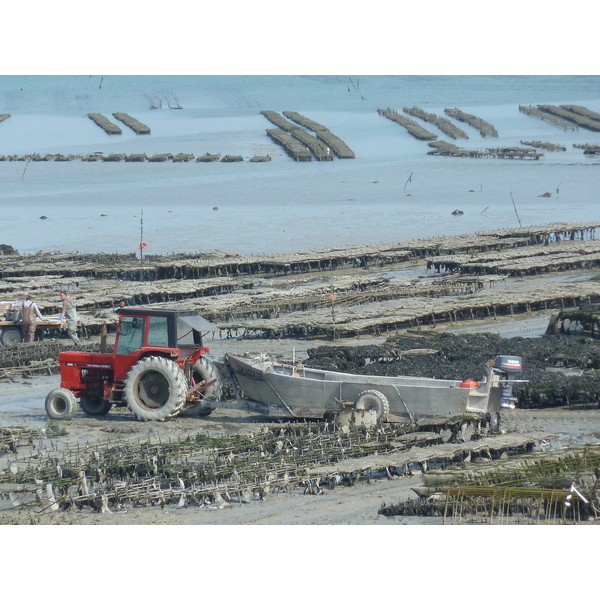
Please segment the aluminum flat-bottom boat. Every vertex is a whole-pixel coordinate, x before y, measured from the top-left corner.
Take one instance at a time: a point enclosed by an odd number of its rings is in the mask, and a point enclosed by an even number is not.
[[[512,394],[512,386],[522,369],[522,359],[516,356],[500,356],[486,363],[487,375],[482,381],[468,380],[449,380],[407,376],[374,376],[335,372],[277,362],[264,355],[254,358],[241,357],[228,354],[226,358],[238,400],[243,400],[250,405],[254,404],[257,411],[274,417],[305,418],[321,418],[346,408],[376,412],[379,420],[393,420],[393,416],[415,420],[425,417],[475,414],[479,415],[496,414],[503,408],[513,408],[516,401]]]

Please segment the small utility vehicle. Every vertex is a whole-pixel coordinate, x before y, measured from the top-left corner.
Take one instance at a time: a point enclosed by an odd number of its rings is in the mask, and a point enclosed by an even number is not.
[[[46,399],[45,406],[48,416],[53,419],[64,420],[72,419],[79,403],[84,413],[94,416],[105,416],[113,406],[127,406],[137,419],[147,421],[161,421],[177,416],[206,416],[214,410],[214,402],[220,400],[222,383],[215,365],[204,357],[210,349],[202,344],[202,333],[218,329],[194,311],[121,307],[113,353],[69,351],[59,353],[61,387],[51,390]]]

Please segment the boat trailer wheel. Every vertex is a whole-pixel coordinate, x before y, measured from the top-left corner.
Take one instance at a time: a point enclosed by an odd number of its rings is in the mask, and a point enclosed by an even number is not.
[[[386,419],[389,412],[389,402],[384,394],[376,390],[367,390],[362,392],[358,397],[355,404],[355,408],[360,410],[373,411],[376,413],[378,420],[383,421]]]

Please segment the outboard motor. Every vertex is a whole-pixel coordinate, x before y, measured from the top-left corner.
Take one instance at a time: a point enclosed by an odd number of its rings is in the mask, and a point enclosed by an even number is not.
[[[517,398],[513,396],[513,381],[519,379],[519,376],[522,371],[522,358],[518,356],[498,355],[496,362],[496,369],[503,372],[503,378],[508,382],[503,384],[503,388],[501,394],[500,404],[501,408],[513,408]]]

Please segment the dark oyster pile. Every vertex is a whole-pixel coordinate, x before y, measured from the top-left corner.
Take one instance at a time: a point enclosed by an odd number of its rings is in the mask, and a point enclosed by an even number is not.
[[[530,380],[527,384],[515,384],[515,391],[521,407],[543,406],[557,404],[600,404],[600,340],[582,336],[549,335],[536,338],[502,338],[495,334],[442,334],[438,336],[398,336],[391,338],[383,345],[345,346],[323,346],[307,350],[309,357],[305,366],[336,371],[388,376],[407,375],[448,379],[482,379],[485,375],[485,362],[500,355],[515,355],[523,357],[523,371],[520,378]]]

